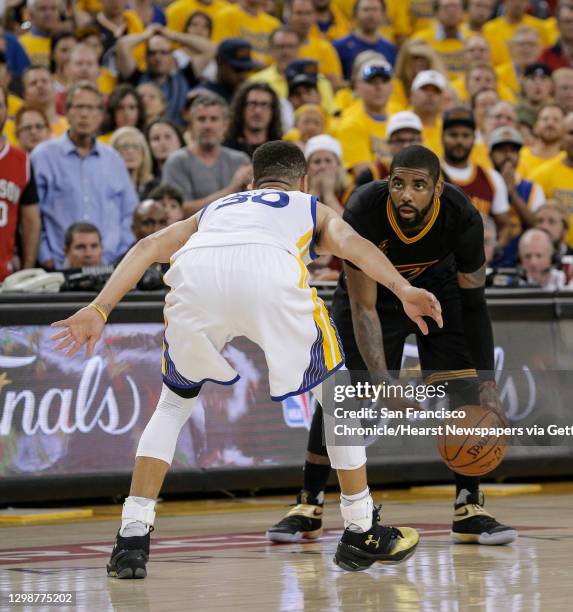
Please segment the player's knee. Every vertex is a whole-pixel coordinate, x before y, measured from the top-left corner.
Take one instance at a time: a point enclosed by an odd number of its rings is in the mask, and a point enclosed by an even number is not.
[[[139,443],[136,456],[155,458],[164,461],[169,464],[172,462],[178,437],[181,429],[190,416],[196,402],[196,398],[183,398],[170,389],[167,385],[163,385],[162,392],[155,411],[145,429]]]
[[[327,445],[327,448],[332,468],[344,470],[354,470],[363,466],[366,462],[365,446],[334,446]]]

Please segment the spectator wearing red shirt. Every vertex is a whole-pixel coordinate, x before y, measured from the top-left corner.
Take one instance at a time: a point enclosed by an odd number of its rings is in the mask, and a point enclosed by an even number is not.
[[[569,4],[559,4],[556,11],[557,22],[560,36],[556,44],[551,47],[546,48],[540,56],[539,61],[546,64],[553,70],[564,67],[573,67],[573,5]]]
[[[25,152],[11,146],[5,136],[1,135],[0,140],[0,282],[15,270],[13,264],[15,241],[19,223],[22,227],[22,250],[21,267],[26,268],[34,267],[37,256],[40,232],[40,219],[36,186],[29,158]],[[7,107],[8,93],[4,87],[0,87],[0,134],[2,134],[7,116]]]

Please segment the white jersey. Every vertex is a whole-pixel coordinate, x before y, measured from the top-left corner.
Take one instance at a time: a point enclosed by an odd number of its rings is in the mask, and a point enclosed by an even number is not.
[[[306,262],[317,257],[313,247],[316,224],[316,197],[299,191],[281,191],[274,189],[259,189],[229,195],[215,201],[204,208],[199,219],[199,229],[178,252],[173,255],[172,262],[189,249],[247,244],[258,244],[274,246],[285,250]]]

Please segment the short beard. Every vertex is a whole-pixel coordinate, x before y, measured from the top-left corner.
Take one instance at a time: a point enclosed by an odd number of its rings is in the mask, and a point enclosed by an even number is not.
[[[451,161],[455,163],[462,163],[466,162],[469,158],[471,154],[471,149],[470,149],[462,156],[457,156],[451,152],[446,150],[444,154],[446,163],[448,163]]]
[[[434,203],[434,196],[432,196],[428,205],[424,207],[421,211],[419,211],[413,207],[408,207],[416,211],[415,216],[410,220],[406,220],[402,218],[399,214],[399,207],[392,201],[395,213],[395,216],[398,222],[398,225],[403,229],[410,230],[416,228],[423,223],[423,222]]]

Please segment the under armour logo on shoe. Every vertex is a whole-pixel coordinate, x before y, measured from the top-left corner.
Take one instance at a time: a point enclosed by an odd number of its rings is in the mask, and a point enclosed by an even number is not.
[[[374,544],[377,549],[379,548],[380,541],[380,537],[379,537],[375,540],[372,535],[371,533],[365,541],[365,545]]]

